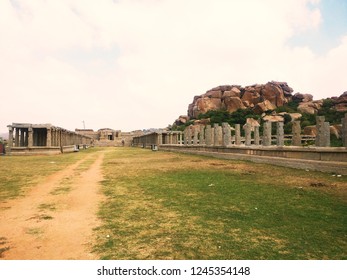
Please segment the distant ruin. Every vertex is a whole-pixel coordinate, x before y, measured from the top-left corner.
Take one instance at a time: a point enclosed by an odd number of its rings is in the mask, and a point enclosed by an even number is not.
[[[86,148],[90,146],[114,147],[131,146],[134,137],[142,135],[143,131],[125,132],[108,128],[103,128],[96,131],[92,129],[76,129],[72,131],[50,124],[12,123],[12,125],[8,125],[9,133],[7,144],[7,153],[11,155],[48,154],[56,154],[77,151],[81,148]]]
[[[143,135],[142,131],[127,132],[123,132],[120,130],[116,130],[109,128],[103,128],[96,131],[92,129],[75,129],[75,132],[89,137],[93,139],[93,144],[94,146],[98,146],[107,147],[107,146],[112,147],[131,146],[132,144],[133,137]]]
[[[19,154],[23,155],[28,154],[56,154],[74,151],[78,146],[85,147],[92,144],[93,140],[91,137],[73,132],[66,129],[48,124],[13,123],[12,125],[8,125],[9,130],[8,151],[9,154]]]

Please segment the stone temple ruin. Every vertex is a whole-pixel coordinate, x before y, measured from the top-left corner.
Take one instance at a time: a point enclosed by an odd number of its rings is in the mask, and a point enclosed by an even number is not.
[[[112,147],[131,146],[132,142],[134,136],[138,136],[143,134],[143,132],[141,131],[127,132],[123,132],[120,130],[114,130],[110,128],[103,128],[96,131],[95,131],[91,129],[75,129],[75,132],[92,138],[93,140],[93,145],[96,146],[108,147]]]
[[[135,136],[143,135],[142,131],[128,132],[123,132],[119,130],[115,130],[108,128],[103,128],[96,131],[89,129],[75,129],[75,131],[70,131],[66,129],[49,124],[12,123],[12,125],[8,125],[9,131],[8,150],[8,154],[16,155],[35,154],[56,154],[77,151],[81,148],[86,148],[89,146],[111,146],[115,147],[120,146],[131,146],[134,135]]]
[[[73,151],[77,148],[82,147],[86,147],[92,144],[93,139],[91,137],[67,130],[60,127],[54,126],[51,124],[40,124],[18,123],[11,123],[13,124],[8,126],[9,130],[9,134],[8,149],[10,154],[40,154],[44,153],[51,154],[56,154]]]

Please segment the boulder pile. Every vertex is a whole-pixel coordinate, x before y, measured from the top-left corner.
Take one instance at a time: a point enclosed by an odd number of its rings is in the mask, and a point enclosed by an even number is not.
[[[225,110],[231,113],[241,109],[251,108],[253,112],[260,115],[264,113],[285,105],[292,101],[298,102],[298,112],[301,113],[316,114],[323,104],[323,100],[313,100],[313,96],[311,94],[293,93],[293,89],[285,82],[272,81],[265,84],[256,84],[243,87],[239,85],[225,85],[216,87],[209,90],[205,93],[194,97],[193,101],[188,107],[188,116],[180,116],[180,118],[176,120],[176,124],[180,124],[185,123],[189,120],[198,118],[199,114],[202,114],[212,110]],[[347,111],[347,90],[339,97],[333,97],[331,98],[334,108],[338,111]]]

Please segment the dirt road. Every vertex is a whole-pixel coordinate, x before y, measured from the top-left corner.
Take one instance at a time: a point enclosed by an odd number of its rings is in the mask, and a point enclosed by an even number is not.
[[[87,156],[82,160],[50,176],[42,183],[33,188],[23,197],[18,198],[7,203],[8,208],[0,211],[0,242],[3,253],[1,259],[13,259],[17,260],[36,259],[44,260],[49,259],[57,260],[62,259],[75,259],[82,260],[99,258],[91,252],[91,242],[93,238],[93,228],[98,227],[97,209],[102,197],[100,190],[100,182],[102,178],[101,166],[104,155],[103,151]]]

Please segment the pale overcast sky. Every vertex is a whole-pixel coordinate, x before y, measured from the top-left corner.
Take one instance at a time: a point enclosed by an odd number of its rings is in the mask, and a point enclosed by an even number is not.
[[[107,127],[126,131],[154,127],[165,127],[186,111],[194,96],[201,94],[215,86],[227,84],[238,84],[243,86],[271,81],[285,81],[297,92],[312,94],[315,99],[340,95],[347,90],[347,0],[140,0],[0,0],[0,132],[7,132],[6,126],[12,122],[49,123],[69,129],[82,128],[84,120],[87,128],[97,129]]]

